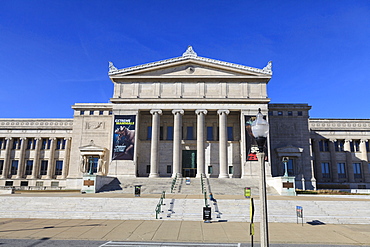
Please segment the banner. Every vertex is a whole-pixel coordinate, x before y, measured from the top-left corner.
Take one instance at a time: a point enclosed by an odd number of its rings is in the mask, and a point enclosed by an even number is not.
[[[245,116],[245,124],[246,132],[245,130],[246,136],[246,152],[247,156],[246,160],[249,161],[258,161],[257,154],[258,150],[258,146],[252,132],[251,126],[252,122],[256,120],[256,116]],[[269,160],[268,159],[267,156],[268,158],[267,146],[265,146],[265,161]],[[264,145],[267,145],[267,141],[266,144]]]
[[[134,154],[135,132],[135,125],[136,115],[116,115],[114,119],[113,143],[112,160],[133,160]]]

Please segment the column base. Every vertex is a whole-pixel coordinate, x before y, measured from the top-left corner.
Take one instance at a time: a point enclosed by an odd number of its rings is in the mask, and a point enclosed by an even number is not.
[[[218,178],[229,178],[229,175],[227,174],[219,174]]]
[[[150,173],[149,176],[149,178],[158,178],[159,176],[159,174],[157,173]]]

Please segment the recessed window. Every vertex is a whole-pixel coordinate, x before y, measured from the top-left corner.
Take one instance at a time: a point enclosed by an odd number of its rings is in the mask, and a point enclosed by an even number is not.
[[[89,114],[90,115],[94,115],[94,111],[90,111]]]
[[[319,148],[320,152],[328,152],[329,150],[329,141],[327,140],[320,140],[319,143]]]
[[[33,165],[33,160],[27,160],[26,162],[26,166],[25,175],[32,175]]]
[[[362,178],[361,165],[361,163],[353,163],[354,177],[355,178]]]
[[[82,109],[80,112],[80,115],[84,115],[85,113],[84,109],[83,111]]]
[[[5,181],[5,186],[13,186],[13,181]]]
[[[173,140],[173,126],[167,126],[167,140]]]
[[[187,129],[186,140],[193,140],[194,139],[193,132],[193,127],[192,126],[188,126]]]
[[[293,114],[293,112],[292,111],[288,111],[288,116],[292,116]]]
[[[335,150],[337,152],[344,152],[344,140],[338,140],[334,142]]]
[[[213,167],[212,166],[208,166],[208,174],[212,174],[213,172]]]
[[[346,178],[346,174],[345,163],[339,163],[337,164],[338,172],[338,178]]]
[[[12,160],[11,167],[11,175],[15,175],[17,174],[18,166],[18,160]]]
[[[20,184],[20,186],[28,186],[28,181],[21,181]]]
[[[213,141],[214,140],[213,133],[213,127],[207,127],[207,141]]]
[[[229,170],[229,174],[233,174],[234,172],[234,167],[233,166],[229,166],[228,168]]]
[[[152,136],[152,126],[148,126],[147,129],[147,140],[151,140]]]
[[[51,187],[59,187],[59,182],[57,181],[52,181],[51,183]]]
[[[0,175],[2,175],[2,173],[4,165],[4,160],[0,160]]]
[[[303,116],[303,112],[302,111],[298,111],[298,116]]]
[[[63,162],[62,160],[58,160],[56,161],[55,170],[55,175],[62,175],[63,166]]]
[[[104,111],[99,111],[99,115],[103,115],[104,113]]]
[[[150,173],[150,165],[147,165],[146,168],[146,173]]]
[[[227,129],[228,141],[233,141],[234,140],[233,135],[233,127],[227,127]]]
[[[48,163],[48,161],[46,160],[42,160],[41,163],[40,175],[47,175]]]
[[[109,111],[109,115],[112,115],[114,113],[111,111]]]
[[[168,174],[172,173],[172,166],[171,165],[167,165],[167,172]]]
[[[283,114],[283,112],[282,111],[278,111],[278,116],[282,116]]]
[[[329,163],[321,163],[322,173],[322,177],[325,178],[330,178],[330,174]]]

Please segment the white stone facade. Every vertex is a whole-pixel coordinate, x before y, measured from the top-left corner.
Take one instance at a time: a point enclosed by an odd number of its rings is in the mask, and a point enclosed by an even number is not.
[[[370,187],[368,145],[370,134],[370,120],[337,120],[309,119],[309,106],[305,104],[271,104],[267,94],[267,85],[272,75],[272,63],[261,69],[200,57],[190,48],[179,57],[117,70],[113,63],[109,64],[109,76],[114,85],[114,91],[109,103],[77,103],[73,106],[74,116],[70,119],[0,119],[0,186],[13,186],[34,189],[40,188],[81,189],[83,175],[87,173],[113,177],[164,177],[187,176],[199,177],[203,174],[215,178],[258,178],[258,162],[249,158],[249,148],[254,145],[249,142],[246,121],[257,114],[259,107],[270,123],[270,136],[268,144],[267,176],[271,177],[282,176],[284,172],[281,157],[290,157],[289,173],[296,178],[296,187],[311,189],[327,184],[332,184],[347,187]],[[327,151],[320,140],[346,140],[358,144],[359,151],[351,152],[351,147],[357,148],[356,144],[347,144],[345,151],[335,152],[329,142]],[[345,163],[346,177],[341,174],[338,178],[337,163]],[[327,167],[329,174],[323,173]]]

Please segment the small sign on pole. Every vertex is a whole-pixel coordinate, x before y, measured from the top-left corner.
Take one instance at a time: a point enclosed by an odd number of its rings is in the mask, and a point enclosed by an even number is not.
[[[251,196],[251,188],[249,187],[245,187],[244,190],[244,194],[245,198],[250,198]]]
[[[302,224],[303,227],[303,207],[301,206],[296,206],[297,221],[297,225],[298,223],[298,218],[301,218]]]
[[[203,217],[204,223],[211,223],[211,207],[203,207]]]
[[[251,243],[251,247],[253,247],[253,243],[254,231],[254,219],[253,221],[254,215],[254,205],[253,198],[250,198],[250,229]]]

